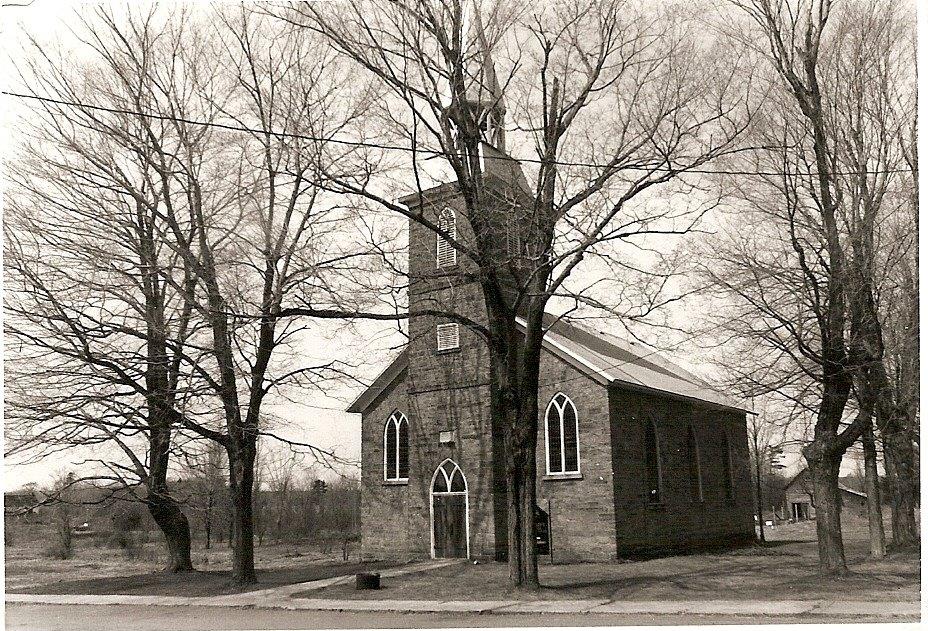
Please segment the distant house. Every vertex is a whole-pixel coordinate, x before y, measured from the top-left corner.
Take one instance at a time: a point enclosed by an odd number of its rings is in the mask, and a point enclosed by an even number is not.
[[[787,483],[785,491],[784,515],[791,523],[815,519],[815,501],[808,469],[804,468]],[[844,483],[839,482],[843,511],[847,513],[866,515],[867,507],[867,494],[851,488]]]

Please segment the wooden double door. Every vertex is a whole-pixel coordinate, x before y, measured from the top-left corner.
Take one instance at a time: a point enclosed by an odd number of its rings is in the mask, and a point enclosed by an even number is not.
[[[435,494],[433,498],[435,558],[467,558],[467,530],[466,525],[467,499],[465,494]]]
[[[466,480],[457,464],[447,459],[435,472],[431,490],[432,514],[433,554],[434,558],[465,558],[469,557],[468,540],[468,501]]]

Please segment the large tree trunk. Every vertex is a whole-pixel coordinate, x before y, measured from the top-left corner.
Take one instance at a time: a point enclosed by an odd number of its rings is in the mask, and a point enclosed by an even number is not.
[[[535,528],[534,519],[536,472],[535,452],[537,431],[532,431],[538,424],[523,416],[518,425],[510,423],[507,429],[507,438],[505,442],[506,478],[507,541],[510,582],[513,587],[535,589],[539,586],[535,545]],[[526,410],[502,409],[506,419],[519,418],[520,414],[531,414]],[[525,406],[537,409],[537,403],[533,406]]]
[[[885,536],[883,524],[879,483],[879,475],[877,465],[877,454],[872,423],[865,427],[861,437],[864,455],[865,477],[865,484],[867,496],[867,503],[870,549],[870,555],[875,558],[884,558],[886,551]]]
[[[536,479],[535,436],[536,432],[532,432],[531,449],[527,451],[522,480],[523,487],[521,512],[523,517],[525,526],[522,530],[522,536],[519,544],[522,549],[522,588],[536,590],[540,585],[539,581],[536,548],[535,510],[536,504]]]
[[[912,441],[908,433],[901,429],[899,422],[888,423],[882,435],[887,476],[890,484],[891,498],[890,503],[891,509],[892,541],[895,548],[913,547],[919,545],[918,526],[915,507],[918,493],[916,481],[918,473],[915,466],[915,456]]]
[[[495,332],[499,341],[491,351],[491,413],[494,418],[494,427],[501,428],[504,436],[502,456],[504,460],[507,557],[511,586],[523,589],[537,589],[539,585],[535,541],[534,511],[536,503],[536,454],[538,417],[538,362],[532,358],[540,354],[540,337],[537,341],[531,336],[523,336],[504,307],[488,299],[487,304],[491,331]]]
[[[537,589],[539,585],[537,563],[537,557],[535,553],[535,531],[534,516],[535,496],[534,489],[535,485],[534,472],[529,475],[528,468],[535,469],[514,458],[507,469],[511,473],[507,476],[508,482],[507,494],[508,512],[508,563],[511,586],[527,589]]]
[[[841,527],[841,499],[838,480],[841,458],[841,453],[835,456],[832,449],[828,449],[821,439],[816,439],[802,450],[807,461],[813,493],[813,500],[816,513],[816,525],[821,573],[829,575],[846,576],[848,572],[844,551]]]
[[[149,402],[150,415],[149,462],[148,477],[146,481],[147,491],[146,504],[152,517],[164,536],[169,558],[165,572],[180,573],[193,571],[191,556],[191,539],[189,522],[177,503],[170,495],[167,483],[171,429],[169,408],[156,402]],[[159,383],[149,373],[149,382]]]
[[[253,485],[255,452],[253,445],[246,444],[239,446],[237,458],[229,449],[230,475],[230,496],[232,508],[231,534],[232,562],[232,582],[237,585],[248,585],[257,583],[254,561]]]
[[[169,561],[163,571],[171,573],[181,573],[193,571],[191,556],[191,540],[189,524],[188,520],[175,501],[164,491],[160,492],[149,490],[146,501],[150,514],[164,535],[169,556]]]

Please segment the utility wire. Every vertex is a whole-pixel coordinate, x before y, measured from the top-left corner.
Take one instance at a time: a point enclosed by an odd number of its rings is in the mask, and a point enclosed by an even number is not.
[[[371,142],[330,138],[255,128],[216,122],[201,121],[173,116],[108,107],[9,91],[0,91],[3,95],[23,99],[33,100],[57,105],[138,117],[241,132],[348,146],[395,151],[403,151],[435,157],[444,156],[447,152],[437,150],[417,148],[403,145],[393,145]],[[782,176],[785,172],[777,171],[719,170],[682,167],[678,169],[671,167],[623,165],[620,170],[628,170],[654,172],[669,172],[745,176]],[[543,164],[570,167],[611,168],[618,166],[592,162],[570,161],[548,161],[535,158],[513,159],[520,163]],[[859,171],[834,171],[833,175],[873,175],[895,173],[908,173],[909,169],[880,169]],[[817,173],[808,172],[811,177]]]

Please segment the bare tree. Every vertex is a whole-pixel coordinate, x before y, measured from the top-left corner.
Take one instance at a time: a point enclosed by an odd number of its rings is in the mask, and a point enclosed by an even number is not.
[[[766,542],[764,517],[765,497],[764,491],[773,470],[782,468],[779,459],[783,452],[783,431],[787,424],[776,422],[765,401],[760,411],[748,417],[748,440],[750,455],[754,469],[755,485],[756,510],[758,525],[758,537],[761,542]]]
[[[876,485],[875,450],[869,436],[885,384],[877,293],[882,281],[878,251],[881,224],[896,213],[889,198],[899,182],[900,153],[895,131],[907,119],[905,97],[898,92],[888,99],[885,90],[905,90],[906,79],[896,46],[901,23],[895,6],[877,2],[833,14],[831,1],[735,1],[754,28],[737,23],[740,43],[768,58],[774,74],[768,113],[754,130],[763,140],[756,144],[779,149],[758,151],[748,163],[759,175],[738,185],[738,196],[744,201],[740,226],[748,215],[757,223],[752,235],[729,233],[727,242],[716,240],[711,246],[722,264],[709,276],[747,309],[743,322],[733,325],[758,348],[766,348],[766,367],[755,378],[763,390],[780,392],[814,417],[809,443],[802,449],[810,470],[815,498],[820,560],[824,572],[839,574],[847,573],[840,527],[839,469],[844,452],[863,435],[872,484]],[[882,554],[878,492],[871,493],[872,551]],[[873,64],[873,48],[886,53]],[[857,404],[848,406],[853,393]]]
[[[12,453],[43,457],[79,446],[110,447],[110,455],[87,461],[102,471],[88,476],[115,488],[145,488],[143,500],[165,537],[170,558],[167,571],[191,571],[189,524],[167,485],[174,433],[185,398],[193,396],[199,386],[187,371],[187,354],[199,354],[186,345],[199,326],[192,319],[192,305],[182,291],[196,280],[177,266],[177,257],[159,242],[158,192],[149,185],[152,173],[140,144],[138,119],[128,114],[76,108],[64,103],[106,94],[117,103],[145,100],[145,86],[133,81],[124,54],[154,55],[159,45],[153,38],[136,40],[133,51],[106,49],[103,43],[113,23],[84,24],[99,58],[72,72],[46,48],[33,40],[33,54],[22,69],[23,79],[38,93],[56,95],[59,102],[45,100],[35,123],[22,128],[24,138],[12,170],[8,220],[5,225],[7,290],[8,379],[7,430]],[[99,73],[101,65],[112,72]]]
[[[224,450],[221,444],[209,441],[199,448],[190,447],[183,452],[184,465],[182,475],[191,496],[186,498],[184,503],[201,516],[205,548],[210,549],[215,537],[217,542],[221,542],[222,529],[219,525],[224,505],[227,499],[227,489],[228,469]]]
[[[706,208],[637,205],[654,187],[671,182],[731,150],[748,119],[741,66],[719,59],[719,50],[699,45],[684,16],[615,0],[529,4],[412,0],[404,2],[310,4],[282,8],[275,13],[304,31],[322,33],[338,53],[354,61],[384,92],[357,135],[385,139],[384,148],[363,147],[369,166],[359,178],[328,171],[327,188],[370,203],[440,236],[457,251],[460,264],[452,270],[434,270],[415,280],[477,286],[485,318],[426,299],[409,307],[409,317],[441,318],[462,324],[490,348],[491,416],[504,445],[497,456],[505,462],[508,557],[511,584],[531,588],[538,585],[533,514],[535,504],[538,375],[542,338],[548,325],[544,309],[552,298],[567,297],[573,305],[607,306],[613,315],[640,316],[661,300],[642,299],[619,306],[568,282],[584,258],[619,261],[621,249],[645,248],[649,236],[687,233]],[[452,234],[438,219],[438,208],[424,193],[440,169],[449,175],[448,187],[461,197],[467,233]],[[402,161],[414,201],[407,206],[382,193],[386,165]],[[281,316],[358,317],[306,301],[284,306]],[[532,152],[528,177],[506,151],[519,145]],[[630,260],[613,266],[624,271],[621,295],[633,295],[628,278],[636,267]],[[516,52],[499,71],[496,65],[507,47]]]
[[[165,486],[169,433],[180,430],[218,442],[227,452],[232,513],[233,581],[254,583],[252,495],[256,443],[260,435],[284,440],[270,429],[260,409],[267,395],[293,386],[318,387],[322,380],[344,378],[344,363],[328,359],[316,365],[294,364],[297,358],[287,352],[305,329],[292,321],[279,324],[275,316],[285,295],[313,293],[315,285],[329,287],[354,257],[341,246],[340,208],[323,200],[316,183],[321,162],[334,158],[320,140],[335,132],[352,111],[332,102],[332,84],[341,78],[329,72],[324,52],[307,40],[292,40],[282,47],[272,31],[244,9],[223,13],[210,25],[186,9],[167,17],[156,8],[117,19],[104,8],[95,8],[81,22],[95,66],[71,75],[65,62],[40,53],[32,74],[43,78],[30,85],[46,112],[46,127],[59,144],[36,144],[35,159],[56,163],[57,151],[74,151],[83,162],[61,166],[77,183],[86,183],[84,202],[58,206],[72,226],[106,201],[113,212],[94,217],[111,241],[133,237],[124,228],[138,222],[139,258],[135,276],[122,255],[103,258],[116,271],[140,284],[151,283],[154,299],[171,302],[174,331],[154,318],[165,317],[126,293],[104,299],[80,293],[88,280],[106,288],[106,277],[66,278],[61,283],[79,297],[87,333],[75,333],[71,342],[46,349],[52,358],[80,351],[94,374],[98,358],[80,336],[119,345],[108,329],[140,342],[126,351],[135,363],[128,376],[102,358],[117,392],[99,393],[93,402],[104,410],[121,402],[120,392],[131,388],[145,396],[157,423],[151,457],[165,463],[145,476]],[[117,298],[145,315],[150,326],[133,329],[112,322],[109,304]],[[138,415],[121,406],[107,416],[122,415],[117,430],[139,433]],[[338,459],[336,455],[304,444],[289,443],[327,463]],[[99,235],[85,233],[88,252],[100,253]],[[33,259],[58,253],[56,241],[44,252],[24,250]],[[47,290],[50,307],[60,310],[55,300],[62,287]],[[49,322],[66,330],[72,325],[57,315]],[[118,471],[136,473],[136,460]],[[149,487],[149,496],[158,498],[157,487]]]

